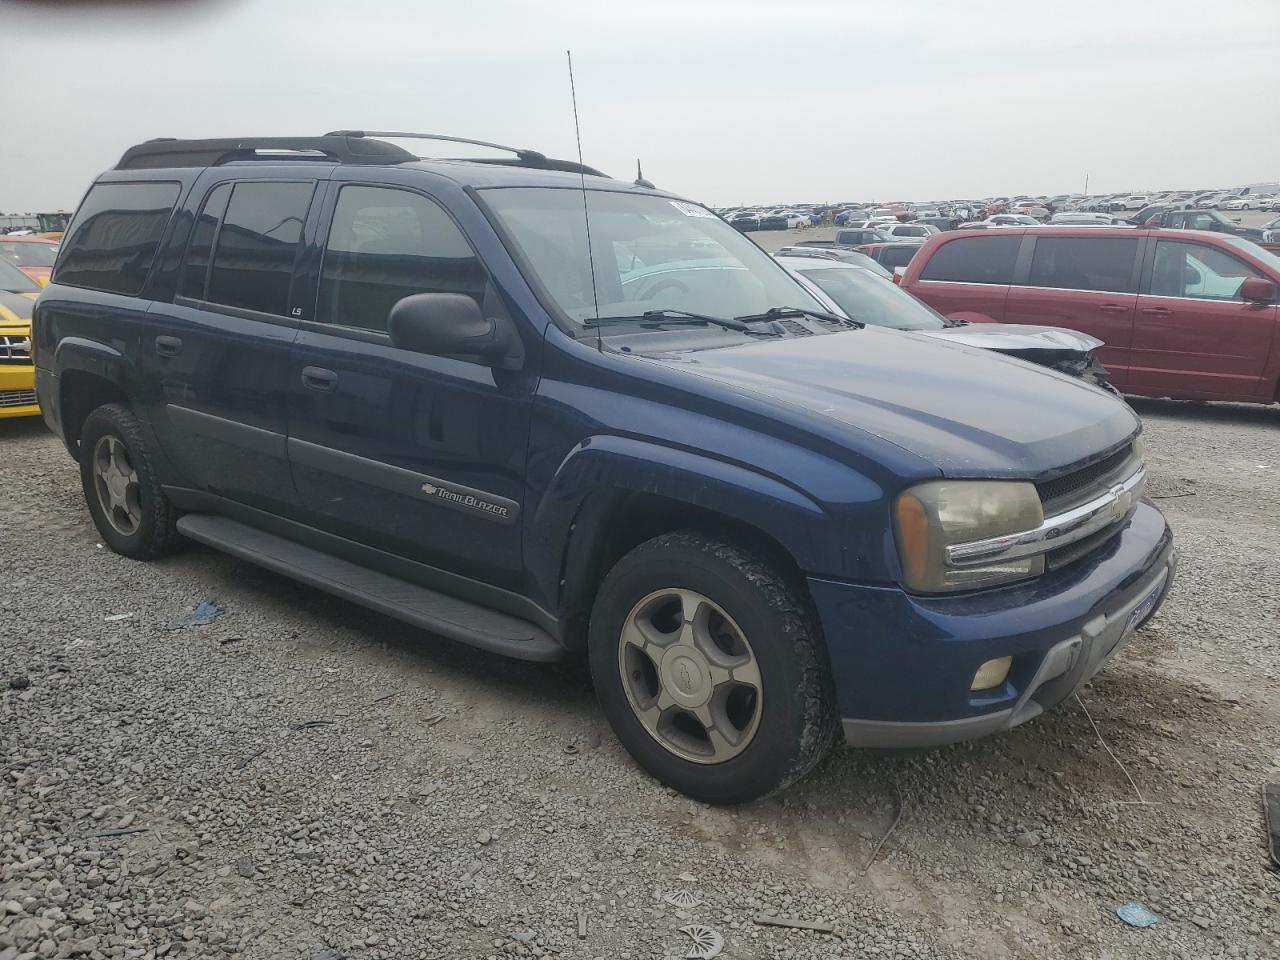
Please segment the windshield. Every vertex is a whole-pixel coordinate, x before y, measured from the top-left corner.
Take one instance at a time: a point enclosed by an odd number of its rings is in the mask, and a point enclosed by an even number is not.
[[[677,311],[723,317],[754,317],[778,306],[822,307],[760,248],[701,206],[656,196],[598,191],[585,192],[593,257],[588,260],[583,191],[551,188],[495,188],[484,190],[485,200],[508,230],[552,300],[577,331],[596,318],[604,321],[637,319],[652,311]]]
[[[32,242],[0,241],[0,256],[9,261],[19,266],[44,267],[52,267],[56,256],[56,248],[51,244]]]
[[[41,287],[16,267],[12,262],[0,257],[0,290],[17,293],[38,292]]]
[[[827,295],[851,318],[872,325],[902,330],[939,330],[946,326],[944,320],[930,308],[891,282],[859,268],[819,266],[797,268],[801,275],[812,282]]]
[[[1260,260],[1271,268],[1280,271],[1280,256],[1248,239],[1236,236],[1224,236],[1222,239],[1242,251]]]

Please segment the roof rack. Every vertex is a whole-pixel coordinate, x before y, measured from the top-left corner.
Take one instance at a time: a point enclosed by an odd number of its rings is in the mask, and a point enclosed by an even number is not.
[[[510,152],[515,158],[467,158],[467,162],[547,169],[605,177],[599,170],[574,162],[550,158],[537,151],[509,147],[494,143],[444,135],[397,132],[362,131],[335,131],[319,137],[266,137],[183,140],[172,138],[157,138],[129,148],[116,165],[116,170],[217,166],[238,161],[257,160],[315,160],[357,165],[385,165],[416,161],[421,158],[400,147],[377,138],[425,139],[467,144]]]
[[[416,156],[401,148],[381,141],[341,135],[329,135],[321,137],[268,137],[183,140],[172,138],[154,139],[127,149],[114,169],[139,169],[173,167],[216,166],[240,160],[265,159],[318,159],[350,164],[392,164],[418,160]]]
[[[483,163],[547,169],[604,177],[608,176],[597,169],[575,162],[551,158],[538,151],[512,147],[500,144],[455,136],[425,133],[386,131],[343,130],[330,132],[327,136],[353,138],[387,138],[432,140],[480,146],[514,154],[515,160],[496,158],[464,158],[466,162]]]

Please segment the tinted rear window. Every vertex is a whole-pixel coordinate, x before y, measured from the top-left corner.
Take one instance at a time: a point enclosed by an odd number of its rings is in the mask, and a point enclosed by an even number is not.
[[[920,280],[927,280],[995,284],[1010,284],[1021,240],[1021,235],[991,235],[960,238],[947,242],[937,249],[926,264],[920,276]]]
[[[225,211],[232,187],[231,183],[223,183],[214,188],[207,197],[200,215],[194,227],[183,267],[181,291],[183,295],[198,299],[204,299],[211,251],[218,227]]]
[[[235,185],[220,231],[208,283],[207,300],[224,305],[279,315],[287,314],[290,285],[303,225],[306,219],[314,187],[312,182],[242,182]]]
[[[100,183],[93,186],[81,206],[62,244],[54,280],[59,283],[130,295],[140,293],[154,261],[162,236],[179,194],[179,184],[170,182],[131,182],[127,183]]]
[[[1027,285],[1067,289],[1116,292],[1130,292],[1134,291],[1133,272],[1138,243],[1137,237],[1042,237],[1037,238]]]
[[[908,246],[906,247],[890,247],[885,249],[880,262],[888,268],[905,267],[920,249],[918,246]]]

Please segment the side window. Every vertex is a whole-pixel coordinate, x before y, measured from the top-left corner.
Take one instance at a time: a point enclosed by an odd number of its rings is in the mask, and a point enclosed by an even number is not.
[[[891,247],[885,248],[882,264],[891,269],[901,266],[905,267],[919,250],[917,245],[905,245],[900,247]]]
[[[1197,214],[1190,218],[1186,226],[1191,229],[1204,230],[1213,230],[1214,220],[1210,214]]]
[[[1117,292],[1133,292],[1132,280],[1138,242],[1136,237],[1051,237],[1039,236],[1036,242],[1027,285],[1078,290]]]
[[[1011,281],[1022,237],[1018,235],[996,236],[959,237],[938,247],[920,274],[920,280],[928,280],[1008,285]]]
[[[468,294],[483,303],[488,277],[463,234],[439,205],[416,193],[394,188],[348,185],[338,195],[323,261],[316,321],[367,330],[385,331],[390,310],[402,298],[419,293],[446,292]]]
[[[231,183],[223,183],[214,188],[207,196],[192,233],[183,267],[180,292],[183,296],[204,300],[211,253],[218,227],[223,217],[231,191]]]
[[[287,313],[290,285],[302,231],[314,189],[313,182],[239,182],[234,186],[221,229],[217,232],[217,242],[209,277],[206,299],[211,302],[239,308],[280,315]]]
[[[132,295],[141,291],[155,259],[162,236],[180,192],[179,184],[168,182],[97,183],[89,192],[76,215],[64,240],[54,275],[54,282],[104,291]]]
[[[1246,278],[1262,276],[1249,265],[1230,254],[1211,245],[1177,241],[1161,240],[1157,242],[1153,269],[1148,291],[1150,295],[1225,301],[1238,300],[1239,290]]]

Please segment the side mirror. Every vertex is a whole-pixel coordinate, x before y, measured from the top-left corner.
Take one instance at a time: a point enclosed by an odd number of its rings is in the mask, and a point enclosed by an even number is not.
[[[1277,287],[1276,283],[1268,279],[1260,277],[1250,277],[1245,279],[1239,290],[1240,298],[1246,302],[1263,303],[1271,303],[1277,298]]]
[[[403,298],[392,307],[388,317],[388,329],[393,344],[406,350],[472,362],[486,366],[504,369],[519,369],[523,363],[523,344],[512,322],[504,316],[486,317],[473,297],[452,293],[422,293]]]

